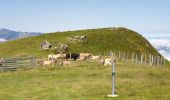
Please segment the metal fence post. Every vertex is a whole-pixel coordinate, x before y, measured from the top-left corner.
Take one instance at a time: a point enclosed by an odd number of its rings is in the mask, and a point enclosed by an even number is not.
[[[109,97],[117,97],[119,95],[116,95],[115,88],[115,61],[113,61],[112,64],[112,94],[110,95],[106,95]]]

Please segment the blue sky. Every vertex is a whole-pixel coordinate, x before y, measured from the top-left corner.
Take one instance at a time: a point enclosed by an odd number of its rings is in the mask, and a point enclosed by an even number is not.
[[[72,30],[89,29],[93,28],[114,27],[125,27],[129,28],[138,32],[147,38],[159,51],[163,55],[170,60],[170,0],[0,0],[0,28],[5,28],[17,31],[49,32],[63,31]]]
[[[19,31],[27,31],[46,32],[63,31],[70,30],[85,29],[92,28],[109,27],[120,26],[129,28],[141,33],[142,34],[155,34],[159,33],[170,34],[170,27],[169,29],[170,23],[170,0],[0,0],[0,28],[6,28]]]

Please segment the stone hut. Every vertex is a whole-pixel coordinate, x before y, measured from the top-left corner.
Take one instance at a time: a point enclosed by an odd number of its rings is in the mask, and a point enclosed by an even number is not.
[[[48,50],[53,46],[49,43],[51,42],[48,42],[47,40],[43,42],[40,44],[40,50]]]

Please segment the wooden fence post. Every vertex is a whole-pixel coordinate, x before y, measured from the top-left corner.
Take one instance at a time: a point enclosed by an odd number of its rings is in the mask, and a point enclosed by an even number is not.
[[[110,49],[109,56],[111,56],[112,51]]]
[[[111,55],[113,58],[114,55],[112,51]]]
[[[109,56],[109,50],[107,50],[107,56]]]
[[[132,54],[132,63],[134,63],[134,51]]]
[[[165,64],[166,61],[165,57],[163,62],[164,64],[163,64],[165,68],[166,64],[165,66],[166,62]]]
[[[146,53],[144,58],[145,64],[147,64],[147,57]]]
[[[126,53],[124,51],[124,58],[123,56],[124,60],[126,59],[125,55],[126,57]]]
[[[154,56],[152,54],[152,67],[154,64]]]
[[[162,55],[160,60],[162,60],[160,62],[162,63],[159,65],[163,66],[163,58]]]
[[[154,64],[156,67],[157,63],[156,65],[157,61],[157,57],[155,56],[154,56]]]
[[[157,65],[159,68],[160,64],[160,59],[158,54],[157,59]]]
[[[119,52],[119,60],[120,58],[120,50]]]
[[[136,52],[136,63],[138,63],[138,56]]]
[[[100,51],[98,55],[99,56],[101,56]]]
[[[143,64],[143,54],[141,54],[141,64]]]
[[[152,66],[152,63],[151,65],[152,61],[152,55],[150,53],[149,58],[149,65]]]
[[[153,65],[155,65],[155,56],[153,56]]]

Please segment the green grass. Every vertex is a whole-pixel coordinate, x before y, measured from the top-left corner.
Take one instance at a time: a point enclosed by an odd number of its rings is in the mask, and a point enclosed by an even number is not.
[[[54,50],[46,51],[41,51],[39,46],[42,41],[48,40],[51,44],[52,42],[53,47],[57,45],[60,42],[66,43],[69,47],[69,51],[67,52],[75,53],[86,52],[90,52],[94,54],[102,53],[105,51],[112,50],[116,52],[120,51],[125,52],[131,53],[133,52],[146,54],[150,54],[159,55],[155,48],[153,48],[147,40],[139,34],[138,33],[128,29],[124,28],[119,28],[115,29],[109,28],[100,28],[102,29],[98,29],[80,30],[76,31],[58,32],[46,34],[45,34],[38,36],[14,40],[3,43],[0,44],[0,51],[4,51],[0,53],[0,57],[4,57],[23,56],[29,55],[34,56],[39,58],[46,57],[47,57],[48,54],[53,53],[54,53]],[[87,35],[88,37],[88,44],[77,43],[75,42],[71,42],[66,38],[73,35]]]
[[[57,65],[53,68],[49,66],[44,69],[42,67],[38,67],[34,69],[28,70],[21,70],[14,72],[10,72],[0,73],[0,100],[113,100],[109,98],[105,96],[111,93],[111,67],[105,67],[96,62],[86,61],[88,62],[80,62],[82,63],[73,62],[68,66],[63,66]],[[143,37],[137,33],[131,30],[124,28],[119,28],[115,29],[109,28],[101,28],[103,29],[80,30],[76,31],[60,32],[45,34],[38,36],[14,40],[3,43],[0,44],[0,57],[30,56],[34,56],[38,58],[46,58],[48,54],[53,53],[53,50],[47,51],[43,51],[39,50],[39,46],[42,41],[47,40],[52,43],[53,46],[56,46],[59,42],[63,42],[69,45],[69,52],[73,53],[86,52],[90,52],[94,54],[103,53],[104,51],[113,50],[116,52],[120,51],[128,53],[136,52],[137,53],[150,54],[159,55],[155,48],[153,48],[147,40]],[[166,68],[151,67],[146,65],[139,65],[127,64],[119,61],[116,65],[116,87],[117,93],[119,97],[113,99],[116,100],[166,100],[170,99],[170,79],[170,63],[166,62]],[[67,37],[71,36],[74,35],[88,35],[88,44],[84,44],[67,41]]]
[[[97,62],[87,61],[85,62],[71,62],[71,65],[62,67],[63,66],[55,65],[54,68],[49,66],[44,69],[42,67],[38,67],[34,69],[30,70],[21,70],[14,72],[10,72],[0,73],[0,100],[112,100],[111,98],[108,98],[105,96],[111,93],[111,67],[104,67]],[[147,65],[138,65],[128,64],[121,62],[117,62],[116,67],[116,91],[119,96],[113,100],[169,100],[170,96],[170,67],[163,68],[146,66]]]

